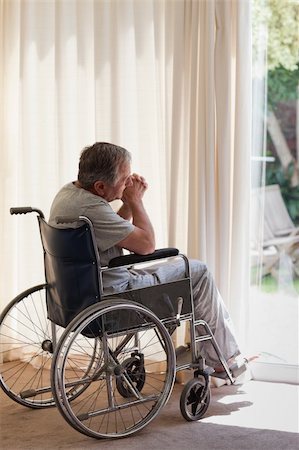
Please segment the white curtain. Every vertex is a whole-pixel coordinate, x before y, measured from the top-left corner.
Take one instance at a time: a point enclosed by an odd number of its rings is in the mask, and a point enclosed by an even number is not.
[[[190,91],[189,112],[189,136],[189,195],[188,234],[188,255],[198,257],[207,262],[216,279],[218,285],[233,318],[239,335],[243,343],[246,335],[249,270],[248,248],[249,244],[249,204],[251,133],[251,44],[250,21],[250,3],[246,1],[201,1],[192,3],[192,24],[193,28],[190,57],[189,86]]]
[[[83,147],[97,140],[114,142],[129,149],[133,156],[133,170],[142,173],[148,180],[150,187],[145,200],[157,234],[157,246],[175,245],[183,252],[206,261],[214,275],[239,331],[244,330],[244,311],[248,288],[248,251],[250,139],[251,79],[250,2],[239,0],[218,1],[214,0],[142,0],[1,0],[1,119],[0,123],[1,149],[1,308],[19,291],[43,280],[42,255],[35,217],[9,215],[10,206],[35,206],[41,208],[47,216],[53,196],[63,184],[76,178],[79,153]]]

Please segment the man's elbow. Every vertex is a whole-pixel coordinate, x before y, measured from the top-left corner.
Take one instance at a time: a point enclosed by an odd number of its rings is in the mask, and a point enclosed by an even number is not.
[[[142,247],[141,252],[138,252],[142,255],[147,255],[153,253],[155,250],[155,242],[151,240],[145,242],[143,246]]]
[[[155,246],[148,246],[143,248],[142,247],[141,251],[137,252],[141,255],[147,255],[152,254],[155,250]]]
[[[155,248],[154,244],[153,246],[149,247],[147,254],[151,254],[154,253],[155,249]]]

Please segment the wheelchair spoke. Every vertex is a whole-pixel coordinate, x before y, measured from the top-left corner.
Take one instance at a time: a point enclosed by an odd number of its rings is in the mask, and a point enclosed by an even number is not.
[[[46,289],[44,285],[40,285],[26,291],[14,299],[3,312],[0,317],[0,343],[1,347],[0,378],[0,385],[4,392],[17,402],[29,407],[37,408],[55,405],[50,386],[50,368],[52,356],[51,350],[52,342],[51,327],[46,315]],[[56,332],[62,334],[58,326]]]
[[[55,369],[52,374],[52,383],[55,388],[54,395],[60,411],[74,428],[92,437],[117,437],[131,434],[142,428],[154,418],[168,398],[174,381],[175,363],[172,342],[166,329],[152,313],[133,303],[120,304],[108,301],[94,307],[95,312],[90,315],[82,313],[78,323],[69,326],[61,339],[53,362]],[[89,364],[87,360],[90,355],[90,349],[87,343],[82,346],[82,336],[81,331],[85,329],[94,330],[94,339],[97,334],[94,324],[99,324],[101,353],[94,355]],[[82,383],[82,392],[74,399],[68,398],[67,391],[68,383]],[[84,377],[84,367],[78,362],[84,357],[89,368],[87,382]]]

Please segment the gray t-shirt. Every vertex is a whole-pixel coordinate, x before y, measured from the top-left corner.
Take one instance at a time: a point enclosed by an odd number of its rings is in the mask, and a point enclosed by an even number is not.
[[[79,222],[71,224],[57,224],[55,217],[60,216],[76,217],[83,215],[89,218],[93,224],[97,245],[99,250],[101,266],[107,266],[111,259],[122,254],[122,249],[115,245],[128,236],[134,229],[134,225],[117,214],[106,200],[86,190],[76,187],[72,181],[64,186],[57,194],[53,201],[50,212],[49,223],[52,227],[63,228],[78,227],[83,224]],[[126,288],[130,276],[128,270],[124,268],[104,272],[103,281],[105,291],[118,291]]]

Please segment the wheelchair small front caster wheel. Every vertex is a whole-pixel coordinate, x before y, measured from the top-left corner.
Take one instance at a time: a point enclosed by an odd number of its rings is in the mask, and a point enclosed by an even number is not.
[[[145,370],[143,362],[140,358],[136,357],[132,357],[123,361],[122,366],[124,373],[129,379],[135,389],[140,393],[145,383]],[[134,396],[132,390],[126,381],[123,374],[116,379],[116,383],[117,389],[119,393],[122,397],[127,398]]]
[[[182,392],[180,400],[180,409],[183,416],[187,421],[197,421],[204,415],[208,408],[210,401],[210,392],[209,387],[206,391],[206,380],[199,378],[192,378],[185,386]]]

